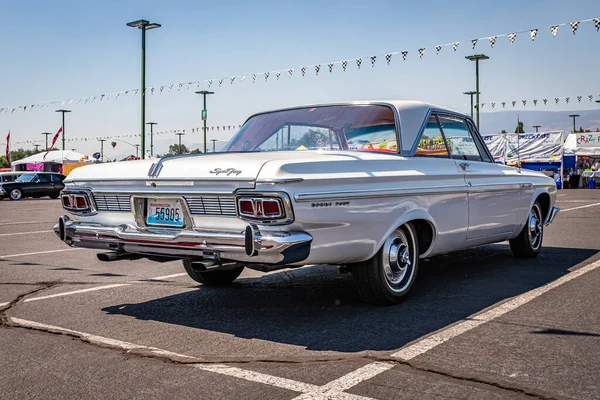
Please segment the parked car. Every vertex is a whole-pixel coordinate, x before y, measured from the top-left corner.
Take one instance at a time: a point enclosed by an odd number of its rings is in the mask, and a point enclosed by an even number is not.
[[[495,164],[471,118],[455,111],[420,102],[392,101],[388,102],[356,102],[285,109],[252,115],[219,153],[184,155],[147,160],[80,167],[69,174],[62,196],[63,207],[73,215],[61,217],[54,229],[58,236],[71,246],[105,249],[97,258],[107,261],[145,257],[158,261],[181,259],[189,277],[206,285],[225,285],[236,279],[245,267],[265,271],[316,264],[336,264],[353,274],[360,294],[365,301],[393,305],[408,294],[417,276],[420,259],[480,245],[508,240],[515,257],[535,257],[541,252],[544,225],[551,223],[556,214],[556,182],[540,173]],[[363,141],[386,145],[367,147],[348,146]]]
[[[62,189],[65,187],[63,183],[65,176],[57,173],[37,172],[26,172],[19,176],[14,181],[5,183],[0,187],[0,197],[7,197],[11,200],[19,200],[23,198],[30,197],[38,198],[48,196],[54,199],[58,198]]]
[[[4,193],[5,193],[2,188],[3,184],[15,181],[18,177],[24,173],[25,172],[11,171],[7,171],[5,172],[0,172],[0,199],[1,201],[4,197]]]

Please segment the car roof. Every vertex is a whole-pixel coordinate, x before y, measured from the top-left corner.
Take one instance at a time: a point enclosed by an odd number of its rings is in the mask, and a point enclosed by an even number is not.
[[[398,115],[400,130],[402,152],[405,154],[411,150],[418,139],[419,134],[426,123],[426,119],[432,111],[459,115],[465,118],[469,118],[469,116],[446,107],[439,106],[431,103],[418,101],[396,100],[371,100],[369,101],[351,101],[332,103],[315,104],[277,109],[254,114],[247,119],[249,119],[257,115],[280,111],[291,110],[305,108],[333,106],[366,105],[382,105],[394,108]]]

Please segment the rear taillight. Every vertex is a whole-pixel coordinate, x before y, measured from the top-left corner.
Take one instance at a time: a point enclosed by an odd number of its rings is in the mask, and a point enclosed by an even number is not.
[[[91,201],[86,193],[63,193],[62,196],[62,204],[64,209],[68,211],[79,212],[87,212],[91,211]]]
[[[285,219],[286,215],[282,199],[277,197],[243,197],[238,197],[237,206],[238,204],[238,213],[240,217],[256,220],[263,220],[268,221]]]

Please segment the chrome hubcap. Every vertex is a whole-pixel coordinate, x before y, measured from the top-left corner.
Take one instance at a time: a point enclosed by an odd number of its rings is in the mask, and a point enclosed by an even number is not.
[[[394,290],[402,290],[408,282],[412,269],[413,263],[408,239],[403,231],[398,230],[393,232],[384,244],[383,255],[383,265],[385,277],[390,287]]]
[[[18,190],[14,190],[12,191],[11,192],[11,198],[15,200],[16,200],[20,199],[21,195],[21,194]]]
[[[529,215],[528,224],[528,234],[531,246],[535,251],[540,247],[542,238],[542,222],[541,213],[538,207],[534,206],[531,210]]]

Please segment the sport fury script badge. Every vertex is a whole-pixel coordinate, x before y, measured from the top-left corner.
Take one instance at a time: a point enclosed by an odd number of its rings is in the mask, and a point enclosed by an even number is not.
[[[234,168],[223,169],[219,168],[215,168],[214,170],[209,171],[210,174],[221,175],[219,174],[224,174],[228,176],[235,174],[236,176],[242,173],[243,172]]]

